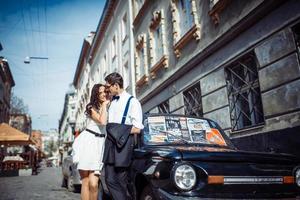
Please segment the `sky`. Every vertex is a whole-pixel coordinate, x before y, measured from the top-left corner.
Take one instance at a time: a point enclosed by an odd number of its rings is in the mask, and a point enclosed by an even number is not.
[[[44,131],[52,129],[58,129],[58,122],[61,116],[63,109],[65,93],[68,91],[69,85],[73,80],[84,38],[88,36],[91,31],[95,31],[99,22],[105,2],[105,0],[0,0],[0,42],[4,48],[0,52],[0,56],[4,56],[8,61],[16,85],[13,88],[13,93],[22,99],[29,109],[29,114],[32,119],[32,128]],[[29,64],[25,64],[24,61],[26,56],[33,57],[49,58],[47,59],[31,59]]]

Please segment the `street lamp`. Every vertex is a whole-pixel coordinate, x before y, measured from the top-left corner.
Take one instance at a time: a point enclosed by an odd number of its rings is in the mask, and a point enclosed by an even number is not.
[[[25,57],[24,63],[27,64],[29,64],[31,59],[35,59],[48,60],[48,57],[34,57],[36,56],[31,57],[27,56],[28,57]]]

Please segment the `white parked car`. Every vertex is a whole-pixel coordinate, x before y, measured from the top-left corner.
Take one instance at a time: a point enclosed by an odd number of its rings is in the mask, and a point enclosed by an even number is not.
[[[67,187],[68,190],[72,192],[78,192],[80,191],[81,183],[79,172],[77,169],[77,165],[73,163],[73,160],[71,155],[71,151],[69,151],[68,154],[68,156],[64,158],[62,165],[62,176],[63,174],[62,185],[63,187]]]

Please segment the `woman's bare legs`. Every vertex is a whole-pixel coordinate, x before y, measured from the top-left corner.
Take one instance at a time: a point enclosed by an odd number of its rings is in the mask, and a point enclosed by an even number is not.
[[[88,200],[90,199],[89,190],[89,175],[91,173],[87,170],[79,170],[79,171],[81,178],[82,183],[81,190],[81,200]]]
[[[98,186],[99,176],[94,174],[94,173],[92,170],[89,175],[89,193],[90,191],[89,196],[90,200],[97,200],[98,198]]]

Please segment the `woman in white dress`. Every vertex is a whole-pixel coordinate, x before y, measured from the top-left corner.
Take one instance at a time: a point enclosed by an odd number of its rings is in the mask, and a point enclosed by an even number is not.
[[[73,144],[73,162],[78,163],[77,167],[79,171],[82,180],[81,195],[81,200],[96,200],[98,195],[98,188],[99,176],[103,166],[102,160],[104,151],[104,144],[106,135],[106,131],[105,126],[107,122],[107,107],[109,103],[107,96],[104,85],[100,84],[95,84],[93,87],[90,100],[86,107],[85,113],[88,118],[86,127],[75,140]]]

